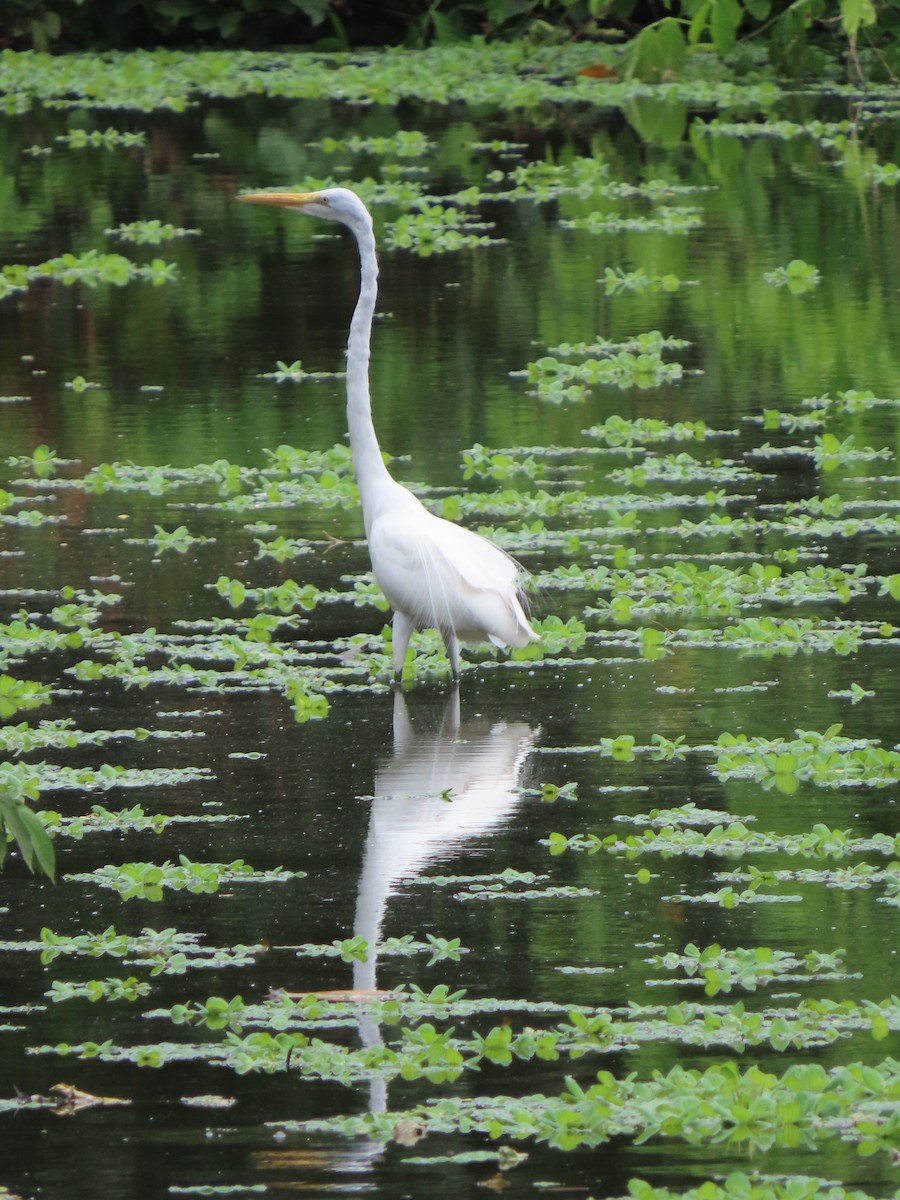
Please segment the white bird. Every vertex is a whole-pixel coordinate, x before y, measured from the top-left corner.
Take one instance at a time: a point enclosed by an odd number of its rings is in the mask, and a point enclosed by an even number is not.
[[[419,629],[438,628],[443,638],[455,682],[459,680],[459,642],[488,641],[500,647],[522,647],[537,637],[525,613],[521,590],[522,570],[513,558],[478,534],[431,514],[413,494],[392,478],[385,464],[373,425],[369,387],[369,364],[372,323],[377,296],[378,269],[372,217],[358,196],[346,188],[330,188],[315,192],[253,192],[238,197],[245,202],[280,206],[343,224],[355,235],[360,255],[360,291],[349,329],[347,356],[347,417],[351,450],[374,577],[394,610],[392,631],[394,677],[399,683],[412,632]]]

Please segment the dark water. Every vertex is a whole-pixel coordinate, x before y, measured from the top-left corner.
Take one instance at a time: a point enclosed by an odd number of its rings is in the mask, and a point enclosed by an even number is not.
[[[134,1003],[45,1002],[52,981],[148,974],[114,959],[61,958],[43,967],[36,950],[5,951],[0,988],[0,1022],[0,1099],[47,1092],[58,1081],[131,1103],[66,1117],[35,1110],[0,1115],[0,1186],[45,1197],[154,1197],[198,1185],[405,1196],[481,1193],[490,1164],[408,1165],[409,1149],[328,1135],[278,1132],[270,1123],[410,1107],[440,1094],[560,1093],[564,1077],[706,1065],[728,1053],[652,1043],[615,1055],[469,1071],[454,1085],[328,1082],[175,1063],[157,1069],[32,1053],[35,1047],[111,1039],[119,1046],[222,1037],[146,1018],[146,1011],[217,995],[259,1002],[275,987],[293,992],[445,983],[474,997],[609,1006],[678,1002],[687,989],[647,985],[662,974],[646,958],[694,944],[846,952],[844,982],[776,987],[790,995],[879,1000],[897,989],[896,910],[869,891],[785,884],[804,901],[727,909],[670,898],[717,889],[716,872],[747,867],[744,859],[550,855],[540,841],[552,832],[631,832],[613,818],[687,803],[756,818],[756,829],[798,834],[820,822],[864,836],[896,832],[897,789],[799,787],[791,794],[712,776],[708,756],[624,763],[581,750],[626,732],[646,747],[655,733],[705,746],[725,731],[778,738],[843,722],[845,735],[896,743],[897,647],[872,641],[856,654],[758,658],[701,646],[649,662],[596,638],[613,621],[585,618],[595,638],[575,659],[500,666],[476,654],[457,698],[442,681],[422,681],[399,698],[382,686],[332,693],[328,720],[297,725],[283,696],[72,680],[77,651],[0,664],[12,675],[54,684],[53,706],[9,720],[71,717],[80,729],[189,729],[204,736],[31,755],[30,760],[209,770],[199,782],[96,793],[48,791],[41,804],[71,815],[141,803],[147,812],[241,814],[241,822],[56,841],[61,875],[116,862],[187,858],[307,872],[283,885],[235,884],[210,897],[169,892],[161,905],[66,881],[51,887],[9,857],[0,882],[3,939],[32,942],[46,925],[59,933],[177,927],[216,945],[266,944],[255,966],[154,977],[152,994]],[[385,250],[372,379],[378,431],[401,479],[455,492],[506,486],[460,479],[460,452],[470,447],[582,447],[585,429],[613,414],[706,423],[735,433],[714,447],[666,442],[652,451],[733,458],[764,443],[808,443],[810,434],[767,434],[745,420],[769,408],[802,412],[802,400],[857,387],[894,400],[900,393],[894,192],[860,187],[808,139],[685,142],[668,151],[646,145],[622,118],[594,116],[548,133],[494,115],[481,126],[434,109],[403,118],[437,141],[426,189],[437,196],[484,178],[485,155],[466,149],[475,138],[506,137],[525,143],[525,161],[605,156],[613,177],[631,183],[658,177],[711,189],[673,201],[702,206],[704,227],[685,236],[629,232],[596,235],[559,225],[592,210],[590,199],[483,204],[504,244],[426,258]],[[205,105],[182,116],[130,117],[126,127],[147,131],[145,149],[22,155],[70,126],[66,114],[38,111],[0,123],[5,171],[14,178],[18,218],[0,231],[0,260],[31,263],[93,246],[177,263],[177,283],[94,288],[41,283],[0,303],[0,394],[28,400],[0,405],[3,457],[50,445],[78,478],[103,461],[188,467],[221,459],[257,468],[278,444],[324,450],[345,437],[341,379],[278,384],[258,377],[300,357],[306,370],[339,371],[357,277],[350,241],[290,215],[244,210],[235,191],[322,176],[336,164],[307,142],[393,131],[395,114],[256,100]],[[353,506],[238,513],[193,504],[208,493],[91,495],[63,488],[33,506],[66,516],[59,525],[0,527],[0,618],[50,611],[63,584],[123,592],[102,623],[122,633],[230,615],[210,585],[222,574],[267,586],[290,576],[328,588],[368,568],[360,520]],[[736,1168],[820,1175],[877,1191],[891,1179],[887,1161],[831,1139],[812,1152],[620,1140],[569,1155],[528,1144],[529,1162],[504,1176],[509,1194],[620,1195],[635,1174],[673,1187]],[[691,341],[676,357],[697,374],[655,389],[595,388],[584,404],[542,404],[511,374],[558,343],[625,338],[652,328]],[[809,459],[745,460],[768,476],[744,490],[746,509],[833,492],[887,506],[896,499],[896,406],[844,418],[839,435],[894,456],[819,473]],[[701,518],[691,504],[642,515],[632,545],[643,555],[768,561],[785,540],[764,531],[705,541],[670,532],[680,517]],[[380,935],[459,938],[468,951],[457,962],[382,956],[364,966],[296,955],[296,946]],[[490,874],[512,866],[594,894],[475,903],[410,876]],[[881,1060],[897,1046],[860,1035],[811,1052],[748,1050],[741,1060],[779,1072],[804,1053],[825,1064]],[[569,522],[581,544],[520,552],[534,574],[564,563],[612,562],[612,548],[586,531],[607,522],[602,511]],[[865,561],[872,576],[896,571],[896,535],[869,533],[815,545],[832,565]],[[317,609],[297,638],[320,642],[381,629],[383,614],[345,604]],[[874,588],[852,605],[769,606],[776,615],[891,623],[898,607]],[[314,555],[284,564],[256,561],[247,524],[258,519],[319,543]],[[674,274],[700,285],[675,292],[608,296],[597,282],[607,266]],[[199,235],[143,251],[104,240],[103,229],[141,217],[197,229]],[[816,265],[824,279],[812,295],[790,296],[761,277],[795,257]],[[566,456],[588,495],[618,495],[605,476],[634,458]],[[213,539],[181,556],[125,542],[182,524]],[[582,615],[597,596],[544,588],[536,614]],[[416,1155],[489,1148],[487,1138],[426,1138]],[[345,154],[339,166],[347,181],[379,171],[376,157]],[[532,789],[577,782],[577,801],[545,805]],[[228,1110],[186,1107],[180,1099],[210,1092],[237,1100]],[[656,622],[663,630],[722,624],[721,620],[670,614]],[[876,694],[856,705],[827,695],[856,683]],[[30,495],[19,466],[8,466],[0,485]],[[392,1036],[361,1021],[345,1042]],[[100,387],[79,394],[63,386],[78,375]],[[755,855],[756,866],[796,865],[785,856]],[[717,484],[658,485],[693,496]],[[605,967],[608,974],[565,974],[560,967]],[[391,206],[376,211],[377,226],[400,214]],[[634,882],[639,865],[654,873],[647,887]],[[503,1004],[477,1027],[502,1023]]]

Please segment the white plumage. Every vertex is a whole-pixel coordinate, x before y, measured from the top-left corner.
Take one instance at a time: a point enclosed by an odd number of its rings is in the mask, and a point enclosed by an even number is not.
[[[393,479],[385,466],[372,421],[368,374],[372,323],[377,293],[377,263],[371,215],[357,196],[349,189],[334,188],[312,193],[275,192],[242,194],[243,201],[283,206],[344,224],[354,233],[360,253],[360,291],[350,326],[347,360],[347,413],[350,442],[372,566],[377,581],[393,609],[393,668],[398,682],[413,630],[436,627],[442,634],[454,679],[459,678],[459,642],[488,641],[500,647],[521,647],[538,638],[526,616],[520,591],[521,570],[515,560],[483,537],[430,513],[413,494]]]

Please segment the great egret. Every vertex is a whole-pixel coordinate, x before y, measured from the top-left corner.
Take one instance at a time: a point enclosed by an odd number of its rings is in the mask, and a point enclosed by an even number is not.
[[[360,254],[360,291],[350,325],[347,354],[347,416],[351,449],[373,574],[394,611],[392,629],[394,677],[399,682],[411,635],[417,629],[438,628],[443,638],[455,682],[459,679],[459,641],[489,641],[500,647],[521,647],[537,637],[524,611],[520,589],[521,569],[514,559],[481,536],[430,513],[413,494],[392,478],[385,464],[372,421],[368,371],[373,315],[377,297],[377,256],[371,215],[356,194],[346,188],[330,188],[315,192],[254,192],[240,195],[244,202],[279,206],[344,224],[354,234]]]

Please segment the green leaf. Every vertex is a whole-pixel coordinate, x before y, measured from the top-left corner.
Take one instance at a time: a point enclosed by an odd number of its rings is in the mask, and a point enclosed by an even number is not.
[[[0,821],[15,840],[26,864],[33,872],[36,868],[53,880],[55,873],[55,851],[40,819],[23,802],[12,800],[8,797],[0,797]]]
[[[688,35],[688,40],[691,45],[697,44],[700,40],[704,31],[709,24],[710,12],[712,6],[713,0],[704,0],[704,2],[699,6],[694,14],[690,23]]]
[[[875,23],[877,19],[876,12],[871,0],[840,0],[841,24],[846,35],[851,39],[855,38],[860,28],[869,26]]]
[[[872,1015],[872,1034],[875,1041],[882,1041],[888,1036],[889,1030],[889,1026],[885,1017],[879,1013]]]
[[[645,82],[658,82],[662,79],[677,74],[683,69],[688,49],[680,24],[676,19],[667,17],[653,25],[647,26],[627,45],[623,59],[623,77],[640,79]]]
[[[743,17],[743,11],[737,0],[715,0],[712,9],[710,24],[710,34],[717,51],[722,55],[728,54],[734,46],[737,30]]]
[[[558,832],[551,832],[548,839],[549,849],[551,855],[556,856],[562,853],[566,850],[568,843],[568,839],[562,834]]]

